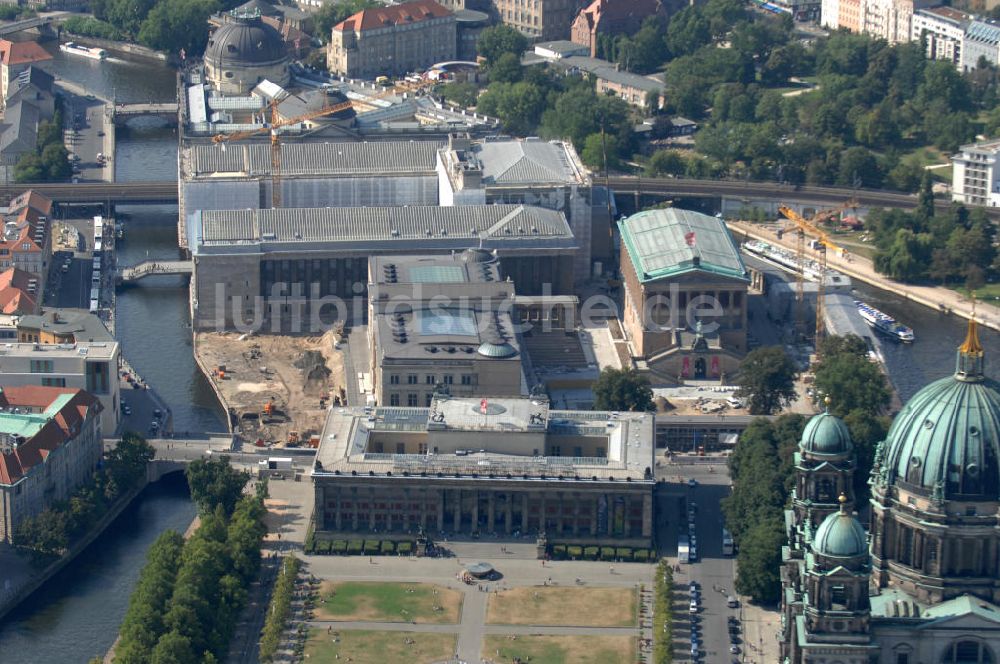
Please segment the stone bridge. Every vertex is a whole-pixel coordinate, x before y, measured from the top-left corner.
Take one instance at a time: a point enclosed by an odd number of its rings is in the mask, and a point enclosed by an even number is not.
[[[144,261],[136,265],[119,269],[116,275],[116,283],[123,286],[133,284],[148,276],[161,275],[191,275],[193,271],[193,261]]]
[[[137,117],[154,116],[159,117],[174,125],[178,123],[179,106],[177,102],[164,102],[162,103],[118,103],[109,107],[109,112],[113,123],[117,126],[123,125],[129,120]]]

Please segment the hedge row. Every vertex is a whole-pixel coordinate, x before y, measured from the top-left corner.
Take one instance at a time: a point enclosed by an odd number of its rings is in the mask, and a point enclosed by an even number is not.
[[[277,651],[281,637],[290,613],[292,599],[296,581],[301,565],[301,561],[292,555],[284,560],[283,566],[276,581],[265,623],[262,632],[259,649],[259,659],[263,662],[270,662]]]
[[[306,554],[325,555],[411,555],[414,551],[414,541],[370,540],[330,540],[307,538],[305,545]]]
[[[673,618],[672,604],[673,570],[670,564],[662,560],[656,569],[653,622],[654,646],[652,664],[671,664],[673,660],[672,636]]]
[[[556,560],[600,560],[610,562],[649,562],[656,559],[654,550],[644,548],[583,546],[554,544],[549,547],[549,555]]]

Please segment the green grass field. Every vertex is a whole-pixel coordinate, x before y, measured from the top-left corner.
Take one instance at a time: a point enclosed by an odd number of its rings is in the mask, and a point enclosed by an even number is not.
[[[388,664],[393,663],[426,664],[447,659],[455,653],[456,635],[450,634],[384,631],[346,630],[329,634],[324,630],[312,630],[306,645],[304,661],[314,664],[345,664],[349,661],[353,664]]]
[[[317,619],[343,621],[405,622],[448,624],[458,623],[462,596],[456,591],[436,585],[415,583],[346,582],[340,583],[326,582],[321,589],[321,598],[316,610]]]

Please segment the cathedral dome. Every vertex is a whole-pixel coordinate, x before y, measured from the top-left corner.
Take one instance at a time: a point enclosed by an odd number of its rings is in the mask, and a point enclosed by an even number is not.
[[[902,487],[929,492],[938,500],[985,501],[1000,501],[1000,385],[983,375],[983,352],[974,322],[970,322],[968,337],[959,350],[956,374],[930,384],[918,392],[895,418],[884,445],[885,453],[881,460],[884,484],[897,484]]]
[[[831,457],[846,457],[852,453],[853,447],[848,429],[842,420],[825,412],[814,416],[807,423],[802,434],[799,447],[801,452],[812,455]]]
[[[867,537],[864,529],[855,517],[846,510],[846,497],[841,495],[841,507],[840,511],[828,515],[819,526],[812,541],[812,550],[816,553],[827,557],[846,558],[851,558],[867,554]]]
[[[223,24],[210,36],[205,54],[205,62],[220,68],[239,66],[266,65],[284,61],[288,62],[284,41],[277,30],[255,17],[239,17]]]

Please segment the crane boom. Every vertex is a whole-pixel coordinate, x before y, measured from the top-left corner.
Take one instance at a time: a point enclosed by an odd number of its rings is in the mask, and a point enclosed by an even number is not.
[[[847,254],[846,250],[834,243],[824,231],[787,206],[779,206],[779,212],[796,226],[798,232],[797,257],[799,264],[799,270],[797,276],[797,285],[800,311],[798,319],[802,322],[803,283],[805,264],[804,239],[806,235],[816,238],[820,245],[819,251],[821,267],[817,295],[815,330],[815,339],[817,347],[825,332],[825,326],[823,321],[825,309],[825,296],[827,261],[827,249],[831,249],[843,255]]]

